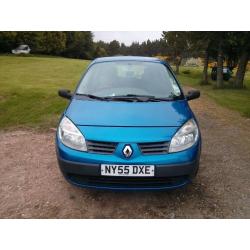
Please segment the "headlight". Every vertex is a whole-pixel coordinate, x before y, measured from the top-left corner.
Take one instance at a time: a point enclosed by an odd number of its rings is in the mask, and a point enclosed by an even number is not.
[[[67,117],[63,117],[63,118],[60,123],[59,127],[58,132],[59,137],[63,144],[71,148],[82,151],[87,151],[87,149],[85,139],[84,137],[78,129]]]
[[[170,154],[172,152],[177,152],[182,151],[189,148],[195,144],[197,142],[199,134],[198,127],[194,119],[191,119],[185,123],[177,132],[172,139],[170,145],[169,150]]]

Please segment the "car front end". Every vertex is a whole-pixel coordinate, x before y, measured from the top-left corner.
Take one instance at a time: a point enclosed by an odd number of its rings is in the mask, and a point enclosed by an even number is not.
[[[191,182],[198,170],[201,148],[201,137],[197,121],[186,100],[182,95],[178,100],[143,99],[131,97],[115,99],[97,99],[91,95],[76,95],[71,96],[71,101],[61,118],[56,135],[56,147],[58,163],[65,178],[71,183],[79,187],[112,190],[162,190],[180,188]]]
[[[57,154],[59,166],[65,178],[71,183],[81,187],[102,189],[123,190],[152,190],[173,189],[181,187],[191,182],[198,169],[200,152],[200,141],[190,149],[176,153],[165,153],[168,149],[168,142],[135,143],[135,142],[119,142],[112,143],[104,141],[97,141],[89,140],[87,143],[91,149],[87,152],[80,152],[69,148],[62,143],[57,136],[57,143],[58,147]],[[140,166],[153,166],[154,170],[153,175],[149,176],[140,175],[136,176],[126,176],[102,175],[102,166],[108,167],[117,166],[118,170],[120,166],[133,166],[138,174],[140,171]],[[123,150],[128,144],[133,151],[132,155],[128,160],[123,154]],[[154,151],[153,153],[147,152],[147,146]],[[142,131],[135,132],[136,135]]]

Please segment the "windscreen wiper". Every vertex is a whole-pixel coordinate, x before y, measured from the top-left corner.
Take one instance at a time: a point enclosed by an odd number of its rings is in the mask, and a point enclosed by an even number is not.
[[[173,96],[175,97],[165,97],[167,98],[163,97],[162,98],[160,97],[156,97],[148,98],[147,102],[148,101],[158,102],[163,101],[173,101],[182,99],[178,96]]]
[[[104,101],[109,101],[113,100],[118,101],[133,101],[135,100],[130,97],[122,96],[109,96],[103,97],[97,96],[90,94],[86,94],[76,93],[76,95],[89,98],[92,99],[94,99]]]
[[[131,94],[123,95],[109,96],[103,97],[97,96],[90,94],[82,94],[78,93],[75,95],[83,96],[92,99],[100,100],[105,101],[120,101],[139,102],[151,102],[170,101],[177,100],[181,97],[175,96],[173,96],[166,98],[157,97],[149,95],[139,95]]]
[[[117,96],[106,97],[113,100],[125,100],[132,101],[149,102],[155,102],[168,101],[172,101],[177,100],[181,97],[176,96],[166,97],[159,97],[148,95],[140,95],[129,94],[125,95]]]
[[[76,93],[76,95],[81,96],[87,97],[91,99],[102,100],[107,100],[107,98],[105,97],[96,96],[91,94],[84,94]]]
[[[107,99],[117,101],[128,101],[135,102],[133,101],[143,102],[148,101],[149,98],[153,98],[155,96],[140,95],[128,94],[126,95],[122,95],[110,96],[106,97]]]

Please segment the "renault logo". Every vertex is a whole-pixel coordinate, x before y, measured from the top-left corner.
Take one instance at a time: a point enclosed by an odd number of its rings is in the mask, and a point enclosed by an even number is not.
[[[123,153],[126,158],[128,158],[132,155],[133,151],[130,145],[125,145],[124,150],[123,148]]]

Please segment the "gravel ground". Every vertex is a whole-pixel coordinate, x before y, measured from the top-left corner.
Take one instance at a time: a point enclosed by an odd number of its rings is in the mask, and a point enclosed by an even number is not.
[[[0,218],[250,218],[250,119],[243,118],[238,113],[222,108],[203,95],[201,98],[190,103],[200,123],[203,141],[200,169],[197,177],[192,184],[183,189],[165,192],[118,192],[87,190],[74,187],[67,183],[62,176],[57,165],[54,144],[54,132],[50,131],[46,133],[37,132],[32,130],[19,130],[7,132],[0,132],[0,143],[1,147],[0,154]]]

